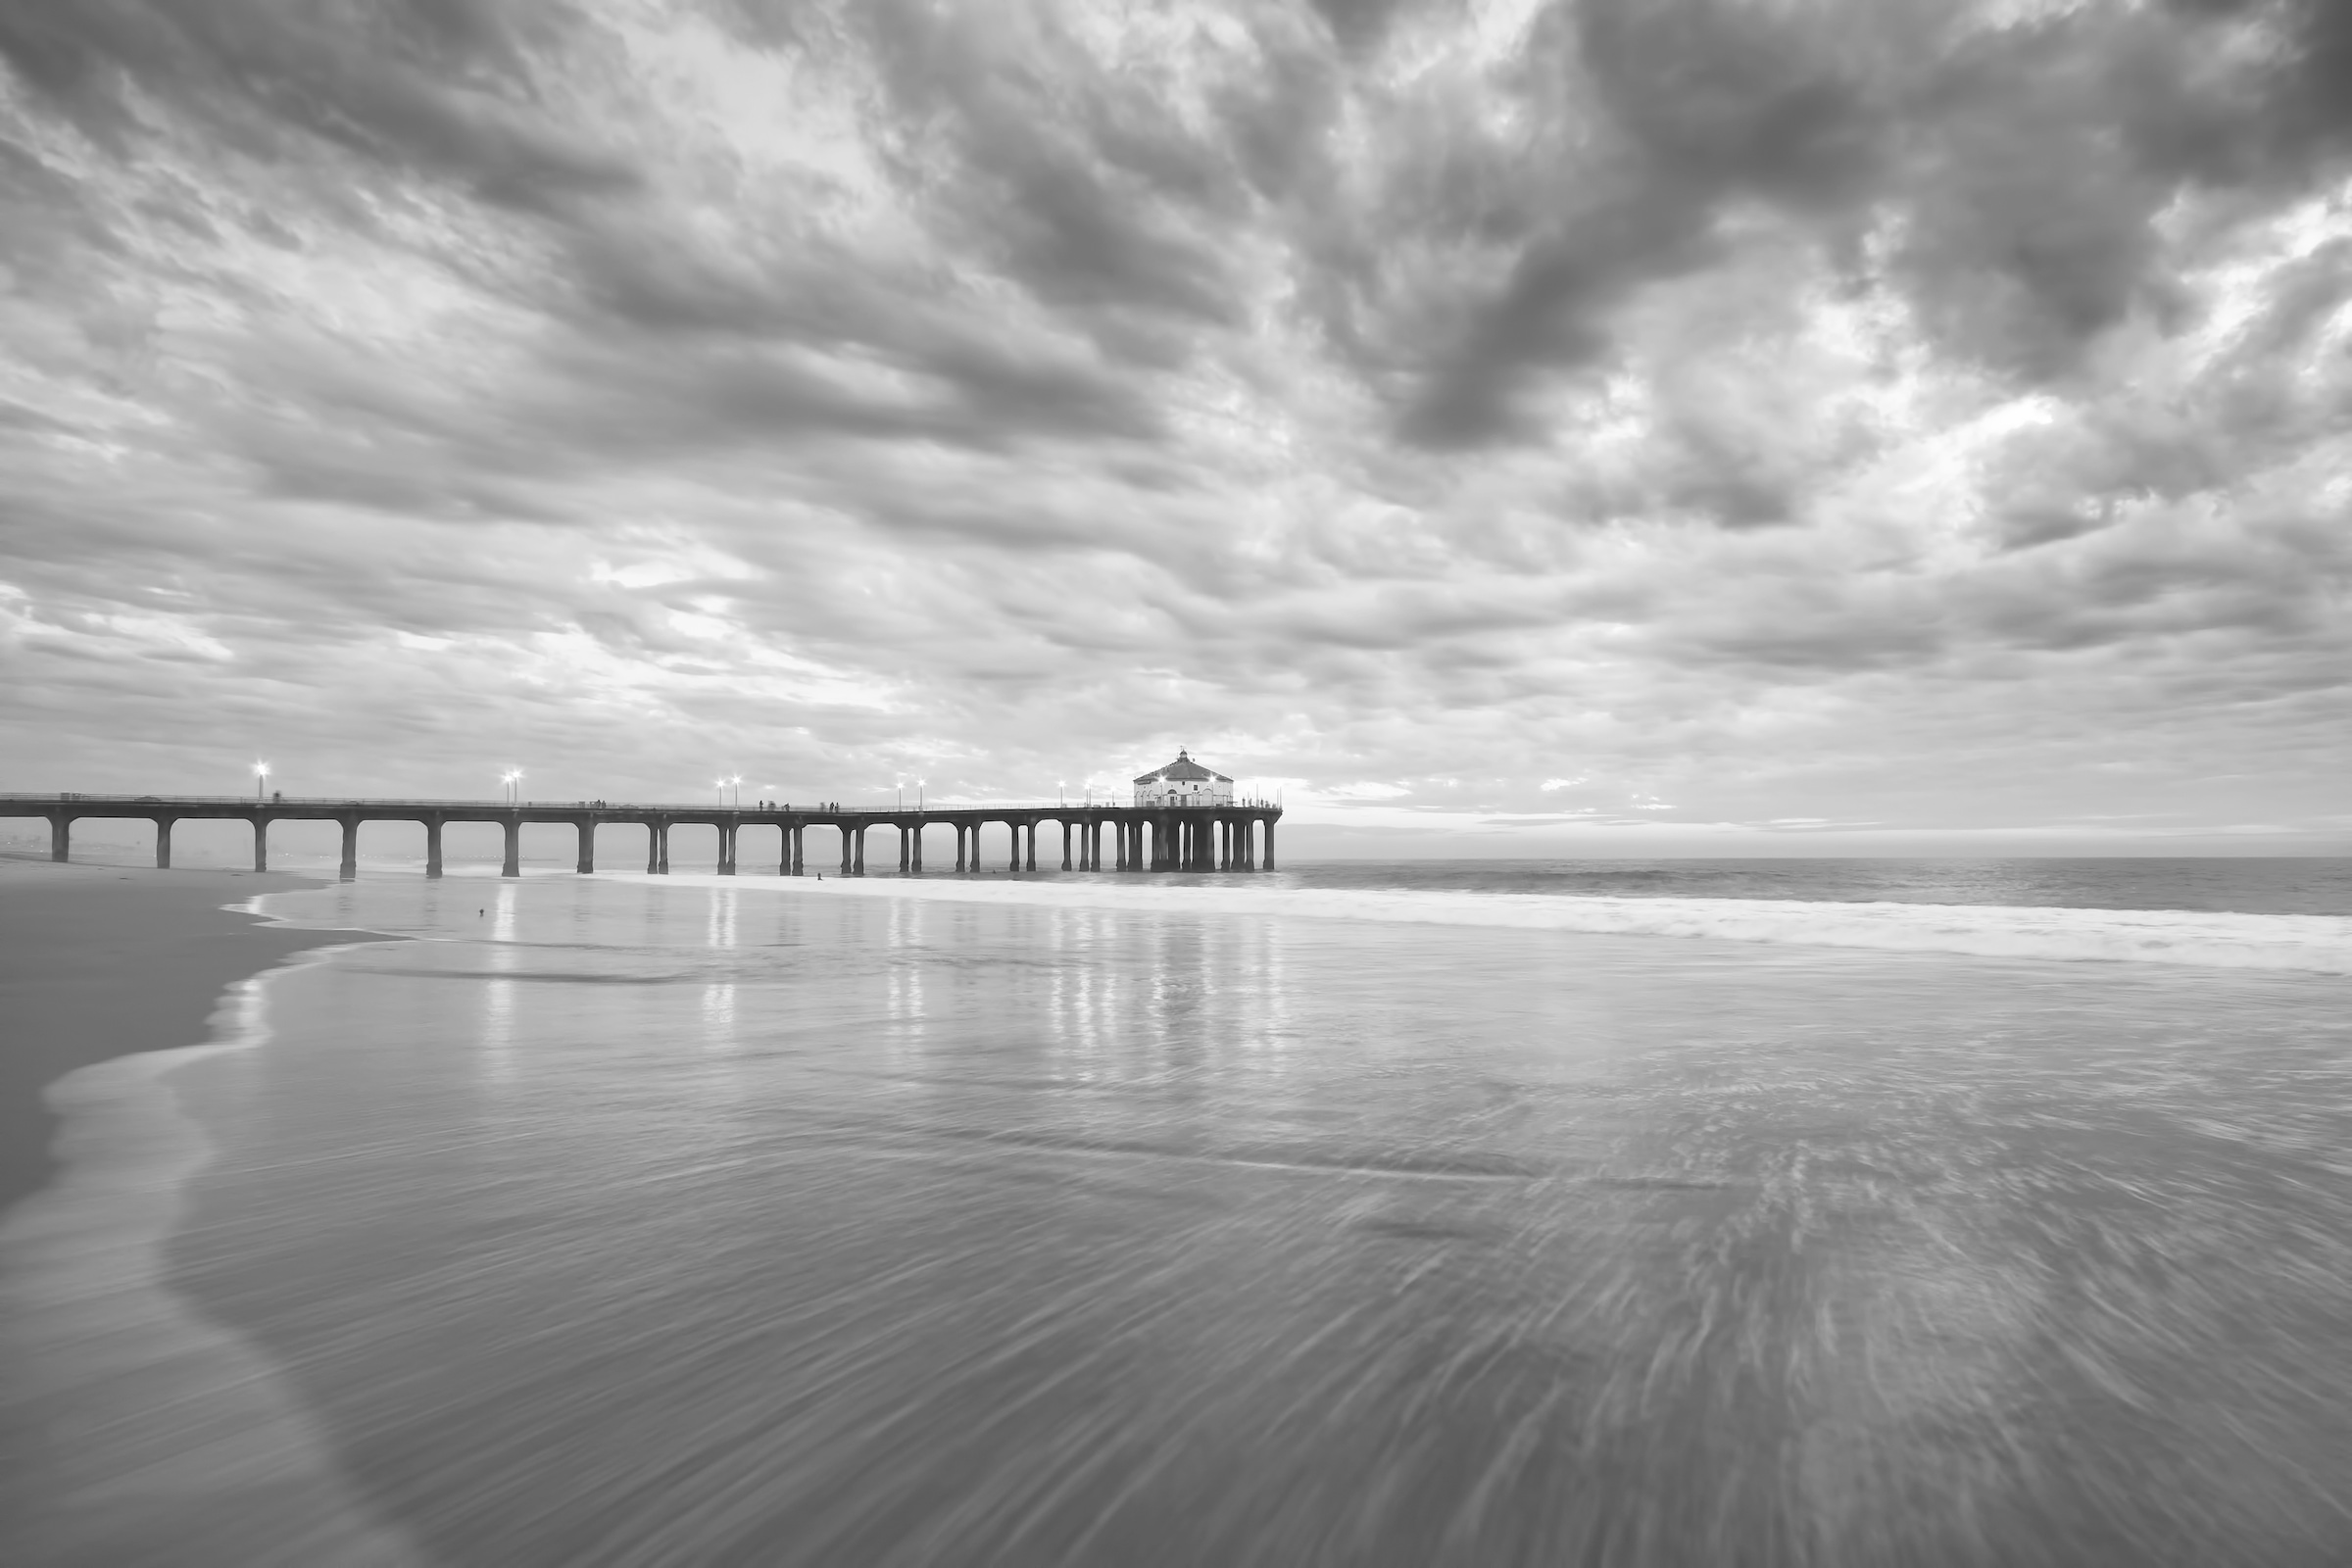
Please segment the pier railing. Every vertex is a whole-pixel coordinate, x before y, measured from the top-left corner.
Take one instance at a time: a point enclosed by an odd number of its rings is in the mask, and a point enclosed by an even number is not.
[[[867,835],[877,830],[896,831],[900,871],[921,875],[923,835],[934,827],[955,831],[956,870],[978,869],[982,829],[1003,825],[1011,836],[1010,869],[1037,871],[1039,830],[1047,821],[1061,823],[1061,870],[1102,870],[1104,837],[1114,838],[1119,870],[1271,870],[1280,805],[1248,801],[1144,806],[1088,803],[879,805],[641,803],[337,797],[147,795],[0,792],[0,816],[48,818],[53,861],[68,861],[75,820],[150,818],[156,826],[156,865],[169,869],[173,828],[184,821],[222,817],[251,823],[256,872],[268,868],[267,840],[273,822],[331,821],[341,830],[341,876],[356,876],[360,830],[369,820],[409,820],[425,830],[427,877],[441,875],[443,828],[467,821],[496,823],[505,833],[504,876],[520,875],[520,836],[525,825],[569,825],[578,832],[578,871],[594,870],[594,840],[599,827],[632,822],[648,828],[648,873],[667,872],[669,833],[674,826],[714,824],[719,838],[718,873],[734,874],[739,835],[745,827],[774,827],[782,833],[781,865],[802,874],[805,831],[814,825],[839,832],[844,875],[863,875]]]
[[[741,811],[746,814],[855,814],[887,815],[987,811],[1049,812],[1065,809],[1167,810],[1203,809],[1279,810],[1277,802],[1253,798],[1193,805],[1154,805],[1141,808],[1123,801],[998,802],[945,802],[824,805],[807,802],[780,802],[772,808],[758,803],[656,802],[602,800],[332,797],[176,794],[168,796],[71,792],[0,792],[0,803],[37,805],[280,807],[306,808],[519,810],[590,810],[670,812]]]

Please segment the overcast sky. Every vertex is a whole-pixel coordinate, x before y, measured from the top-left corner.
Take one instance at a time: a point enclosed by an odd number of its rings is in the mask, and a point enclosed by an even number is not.
[[[720,774],[786,798],[1029,799],[1115,786],[1183,746],[1313,821],[1476,847],[1683,848],[2352,846],[2352,5],[1726,0],[1257,4],[612,3],[7,0],[0,38],[0,789],[236,791],[266,758],[288,793],[493,795],[511,765],[536,798],[700,799]]]

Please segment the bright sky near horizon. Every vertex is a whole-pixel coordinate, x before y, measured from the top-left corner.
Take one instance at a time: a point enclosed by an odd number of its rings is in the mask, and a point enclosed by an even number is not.
[[[493,795],[514,766],[534,798],[699,799],[715,776],[788,799],[1029,799],[1117,787],[1182,746],[1312,823],[1483,845],[1811,850],[1915,845],[2352,848],[2352,6],[2329,0],[1554,0],[1262,4],[555,3],[79,0],[0,11],[0,789],[240,791],[263,757],[289,793]]]

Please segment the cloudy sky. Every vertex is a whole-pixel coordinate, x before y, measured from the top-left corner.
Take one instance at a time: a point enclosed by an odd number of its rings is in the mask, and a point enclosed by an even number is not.
[[[0,0],[0,789],[237,791],[266,757],[289,793],[493,795],[511,765],[540,798],[699,799],[721,773],[789,799],[874,799],[919,777],[939,801],[1102,790],[1188,746],[1336,844],[1834,853],[1878,845],[2352,849],[2352,6],[2328,0],[1963,5],[1945,0],[1423,0],[1040,5],[773,0],[514,6],[485,0]]]

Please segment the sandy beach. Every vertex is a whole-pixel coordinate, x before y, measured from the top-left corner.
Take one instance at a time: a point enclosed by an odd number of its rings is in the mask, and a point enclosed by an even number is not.
[[[350,940],[352,933],[276,927],[221,906],[244,899],[313,885],[304,877],[226,870],[179,870],[0,858],[0,1213],[54,1175],[51,1148],[58,1125],[42,1095],[45,1088],[75,1068],[126,1054],[199,1044],[207,1038],[208,1020],[229,984],[282,962],[290,954]]]

